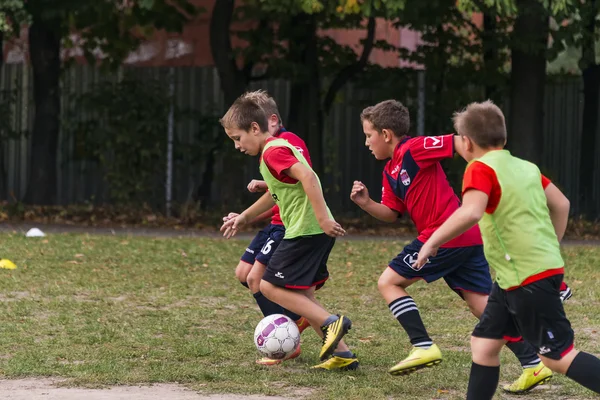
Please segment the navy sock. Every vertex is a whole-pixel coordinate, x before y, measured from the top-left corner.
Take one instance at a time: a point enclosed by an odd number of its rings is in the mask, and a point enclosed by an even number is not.
[[[532,345],[528,343],[523,341],[517,342],[508,342],[506,346],[512,351],[519,360],[523,368],[532,368],[537,366],[541,361]]]
[[[240,280],[240,284],[245,287],[248,288],[249,288],[249,286],[247,282],[241,282]]]
[[[349,351],[338,352],[334,352],[333,355],[338,357],[347,358],[351,358],[355,357],[355,354],[351,351],[347,350]]]
[[[271,301],[267,298],[259,291],[253,295],[261,311],[265,317],[269,315],[276,314],[284,314],[284,308],[277,304]]]

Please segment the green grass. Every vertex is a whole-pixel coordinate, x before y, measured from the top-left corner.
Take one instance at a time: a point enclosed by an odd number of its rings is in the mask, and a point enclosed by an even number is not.
[[[377,278],[387,263],[405,244],[399,241],[338,241],[330,258],[329,266],[332,277],[318,297],[332,311],[347,313],[353,319],[354,326],[346,341],[360,357],[361,369],[350,373],[327,373],[308,370],[317,360],[320,343],[313,331],[303,334],[303,353],[298,359],[273,368],[260,367],[254,364],[257,354],[252,342],[253,329],[261,316],[248,291],[235,281],[234,268],[248,241],[209,239],[163,239],[77,235],[57,235],[42,239],[27,239],[19,235],[0,235],[0,256],[11,259],[19,266],[15,271],[0,270],[0,377],[53,376],[66,377],[69,385],[97,386],[159,382],[180,382],[196,390],[212,392],[300,396],[323,399],[343,398],[348,399],[464,399],[470,365],[469,335],[476,322],[460,299],[440,282],[430,285],[418,284],[409,290],[417,302],[430,333],[443,350],[445,358],[439,367],[405,377],[392,377],[385,372],[408,353],[409,347],[406,335],[390,314],[376,287]],[[599,355],[600,249],[588,247],[569,247],[564,251],[567,262],[567,280],[574,290],[574,297],[567,303],[566,310],[575,328],[577,347]],[[552,391],[540,390],[527,397],[533,399],[594,398],[592,394],[563,377],[554,377]],[[504,351],[501,382],[507,382],[519,376],[520,368],[511,353]],[[498,392],[497,398],[511,398]]]

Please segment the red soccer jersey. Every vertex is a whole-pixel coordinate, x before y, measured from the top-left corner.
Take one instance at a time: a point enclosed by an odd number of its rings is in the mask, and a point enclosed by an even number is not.
[[[415,224],[419,233],[418,240],[425,242],[439,226],[441,226],[460,205],[459,200],[449,183],[439,161],[445,158],[450,158],[454,155],[453,135],[406,138],[396,147],[393,157],[386,165],[383,172],[382,204],[401,213],[407,211]],[[445,248],[467,247],[482,244],[481,234],[477,225],[466,232],[441,246]]]
[[[486,213],[491,214],[496,210],[501,198],[501,188],[494,170],[486,164],[478,161],[475,161],[470,164],[466,168],[463,180],[463,185],[462,194],[471,189],[482,191],[488,195],[488,203],[486,209]],[[551,182],[548,178],[541,174],[541,184],[544,190]]]
[[[283,147],[272,147],[266,151],[263,157],[272,174],[280,181],[288,183],[294,183],[297,181],[281,172],[289,168],[298,161],[295,157],[290,149]],[[286,140],[296,148],[305,158],[312,167],[312,165],[307,147],[304,141],[299,137],[291,132],[287,131],[282,127],[273,138],[281,138]],[[279,206],[275,205],[272,209],[273,215],[271,220],[271,224],[278,225],[283,225],[279,211]],[[275,139],[267,139],[269,141]]]

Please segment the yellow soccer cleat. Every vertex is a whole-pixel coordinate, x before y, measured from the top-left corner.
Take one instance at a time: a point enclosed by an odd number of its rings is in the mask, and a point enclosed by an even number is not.
[[[553,374],[551,370],[545,366],[541,361],[536,367],[524,369],[520,377],[511,384],[503,387],[503,390],[508,393],[515,394],[521,394],[529,391],[539,385],[541,385],[547,382],[551,379]]]
[[[8,269],[12,270],[17,268],[17,266],[11,261],[7,259],[1,259],[0,262],[0,268],[4,269]]]
[[[321,328],[323,335],[323,345],[320,354],[320,360],[323,361],[329,357],[334,351],[343,337],[351,328],[352,324],[350,319],[342,315],[336,320]]]
[[[428,367],[432,367],[441,363],[442,361],[442,355],[440,350],[437,345],[433,344],[429,349],[424,349],[415,347],[410,353],[408,357],[390,369],[388,372],[393,375],[406,375],[421,369]]]
[[[290,356],[283,359],[272,359],[267,357],[263,357],[255,362],[260,365],[271,366],[280,364],[285,361],[288,360],[296,358],[301,354],[301,349],[299,344],[297,348]]]
[[[359,362],[355,356],[348,358],[341,357],[337,356],[333,356],[321,364],[319,364],[311,367],[311,369],[336,370],[346,371],[351,370],[356,370],[359,366]]]

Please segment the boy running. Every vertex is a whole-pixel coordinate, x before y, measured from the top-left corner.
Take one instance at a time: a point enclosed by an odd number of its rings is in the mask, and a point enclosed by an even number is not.
[[[323,337],[320,359],[325,362],[314,367],[326,369],[354,369],[359,366],[356,357],[341,340],[351,327],[350,319],[342,315],[332,315],[319,304],[314,295],[315,290],[323,285],[328,278],[327,261],[336,237],[345,235],[345,231],[333,218],[324,200],[320,182],[303,155],[286,140],[269,136],[267,118],[262,108],[255,102],[242,96],[237,99],[220,121],[228,136],[234,141],[236,149],[248,155],[260,155],[260,171],[269,189],[257,202],[240,214],[226,221],[221,228],[227,238],[233,236],[241,226],[272,207],[277,203],[280,208],[281,218],[286,229],[284,238],[268,263],[260,285],[260,291],[270,300],[297,314],[304,316]]]
[[[492,287],[489,266],[484,256],[481,235],[476,225],[452,240],[444,242],[437,256],[431,259],[423,268],[418,270],[413,267],[422,245],[459,206],[459,201],[448,181],[439,161],[454,156],[454,135],[420,137],[410,138],[408,132],[410,125],[408,110],[398,101],[388,100],[363,110],[361,118],[366,139],[366,144],[377,160],[391,159],[384,167],[381,204],[370,199],[367,188],[361,182],[355,181],[351,193],[351,199],[364,210],[379,220],[393,222],[403,213],[408,212],[419,233],[418,237],[411,243],[393,260],[379,278],[378,287],[392,313],[407,333],[413,348],[407,357],[389,370],[392,375],[409,374],[419,369],[436,365],[442,361],[441,351],[433,342],[424,325],[415,301],[407,292],[408,287],[421,279],[429,283],[443,278],[448,286],[465,300],[473,314],[479,318],[482,314]],[[542,364],[532,347],[524,342],[508,344],[510,348],[519,359],[524,369],[520,378],[508,388],[513,392],[525,392],[550,379],[552,372]]]
[[[260,282],[270,259],[284,237],[285,229],[279,213],[279,208],[276,204],[273,208],[260,215],[253,222],[257,222],[271,217],[271,223],[258,232],[242,256],[235,270],[236,276],[242,285],[250,289],[256,302],[264,316],[275,314],[285,314],[295,321],[301,333],[310,325],[306,319],[294,313],[287,310],[266,298],[260,291]],[[241,97],[253,101],[262,107],[268,117],[268,131],[271,136],[285,139],[297,149],[306,159],[309,165],[311,165],[309,154],[305,142],[296,135],[285,130],[281,123],[281,119],[277,105],[274,99],[263,90],[244,93]],[[248,191],[253,192],[264,192],[268,190],[266,183],[260,180],[252,180],[248,185]],[[285,360],[262,357],[255,362],[261,365],[278,365]],[[297,357],[302,353],[299,345],[297,350],[286,359],[292,359]],[[239,214],[230,213],[222,219],[225,222]]]
[[[423,246],[414,265],[415,269],[426,268],[427,260],[439,253],[439,247],[478,224],[481,228],[486,256],[497,275],[487,306],[472,334],[471,345],[473,358],[467,396],[467,400],[484,400],[493,398],[499,379],[499,356],[502,346],[509,341],[521,338],[534,345],[545,366],[556,372],[563,374],[596,393],[600,393],[600,360],[592,355],[574,349],[574,333],[564,311],[559,295],[564,269],[559,243],[564,234],[568,220],[569,200],[541,174],[536,165],[513,156],[504,148],[507,138],[503,112],[490,101],[480,103],[472,103],[464,111],[454,114],[454,124],[458,136],[455,144],[457,152],[468,162],[463,181],[463,205],[437,229]]]

